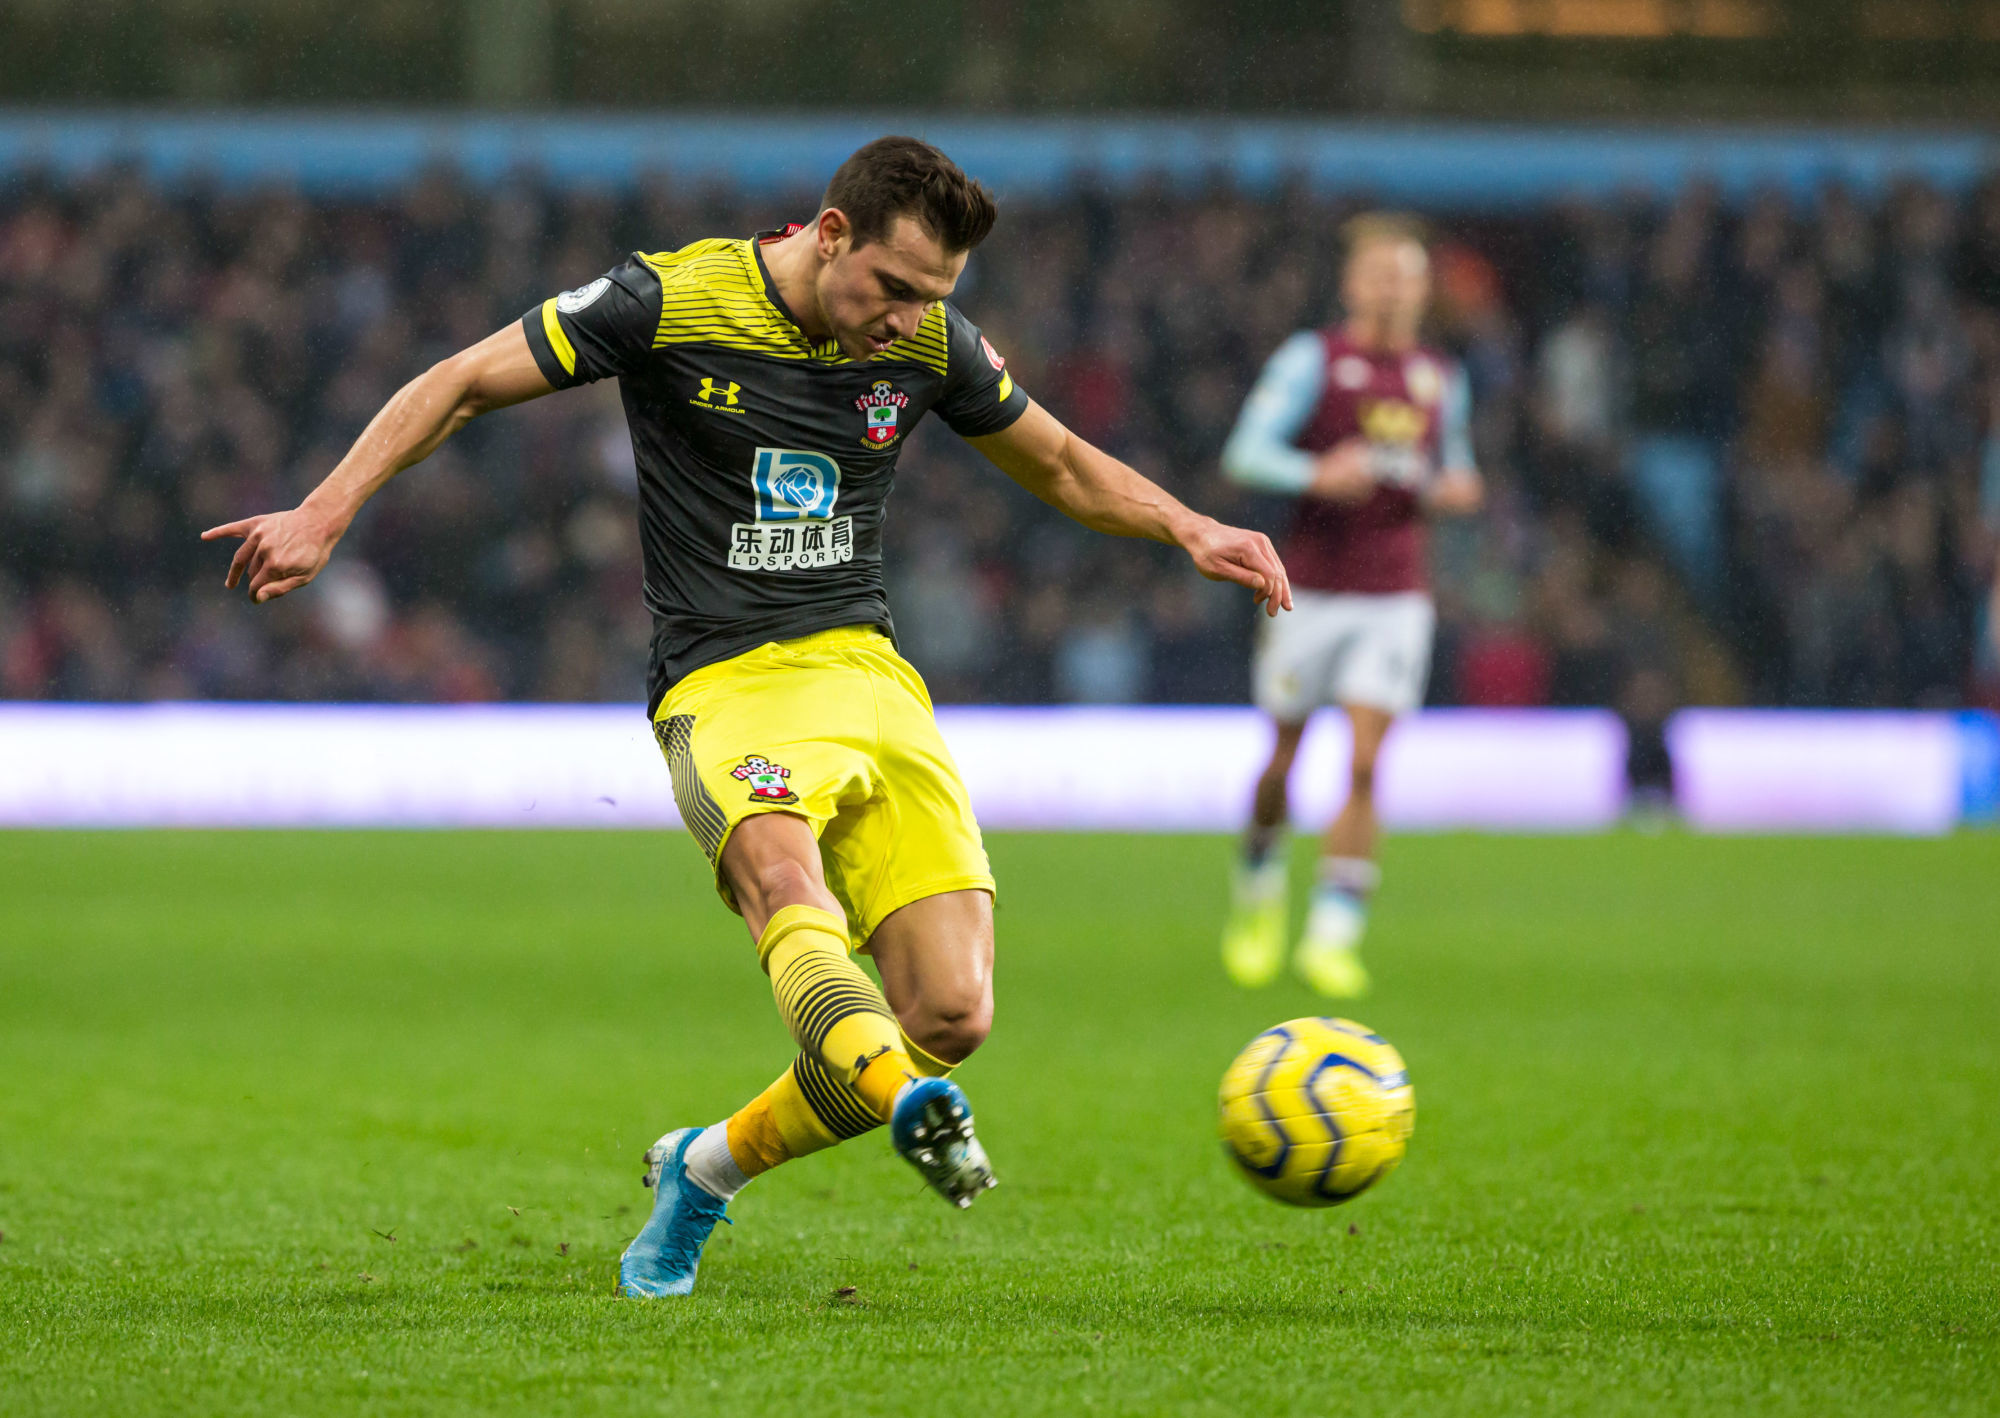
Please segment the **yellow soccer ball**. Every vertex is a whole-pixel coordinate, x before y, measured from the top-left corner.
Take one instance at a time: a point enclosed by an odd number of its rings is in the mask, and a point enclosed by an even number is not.
[[[1301,1018],[1271,1028],[1253,1039],[1225,1072],[1220,1092],[1220,1127],[1225,1149],[1250,1183],[1276,1199],[1294,1205],[1320,1207],[1345,1203],[1388,1175],[1402,1159],[1414,1122],[1414,1096],[1404,1061],[1393,1046],[1361,1024],[1339,1018]]]

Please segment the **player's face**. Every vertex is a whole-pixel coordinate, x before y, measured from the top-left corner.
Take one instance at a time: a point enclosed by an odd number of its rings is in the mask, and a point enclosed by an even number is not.
[[[864,361],[884,351],[894,340],[914,335],[930,305],[950,295],[966,262],[966,253],[948,253],[911,218],[899,217],[884,238],[855,248],[850,235],[841,235],[819,277],[819,296],[823,314],[836,340],[851,358]]]
[[[1366,242],[1351,254],[1343,279],[1343,298],[1350,317],[1382,325],[1398,333],[1413,332],[1421,320],[1429,296],[1430,276],[1428,256],[1422,245],[1412,241],[1380,240]]]

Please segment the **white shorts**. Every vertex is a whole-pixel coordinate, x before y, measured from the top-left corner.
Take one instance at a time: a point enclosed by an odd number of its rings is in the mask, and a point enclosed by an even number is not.
[[[1294,610],[1260,620],[1260,634],[1253,664],[1254,696],[1258,707],[1282,722],[1301,723],[1321,706],[1353,704],[1399,714],[1416,709],[1424,699],[1436,616],[1428,593],[1354,594],[1294,590]]]

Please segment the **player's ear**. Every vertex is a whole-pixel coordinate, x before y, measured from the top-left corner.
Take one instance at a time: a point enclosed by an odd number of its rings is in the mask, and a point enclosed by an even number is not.
[[[852,234],[852,226],[845,214],[837,208],[828,208],[821,212],[816,222],[816,234],[819,253],[823,259],[831,260],[844,248]]]

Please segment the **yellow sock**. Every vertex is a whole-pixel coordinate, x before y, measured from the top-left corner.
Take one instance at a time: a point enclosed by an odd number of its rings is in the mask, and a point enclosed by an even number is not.
[[[781,1012],[807,1060],[818,1063],[833,1080],[848,1087],[878,1121],[886,1121],[897,1093],[916,1072],[899,1026],[878,988],[850,957],[843,923],[829,912],[806,906],[791,906],[774,914],[759,941],[760,958],[769,974]]]
[[[730,1153],[746,1177],[755,1176],[783,1163],[835,1145],[844,1139],[812,1106],[799,1084],[796,1067],[790,1068],[757,1097],[731,1117],[726,1127]],[[865,1122],[875,1125],[872,1117]]]
[[[899,1028],[899,1033],[904,1050],[911,1060],[915,1072],[922,1076],[935,1077],[948,1077],[958,1065],[945,1062],[921,1048]]]
[[[746,1177],[755,1177],[783,1163],[825,1149],[882,1125],[851,1088],[832,1077],[819,1062],[802,1055],[782,1076],[727,1121],[727,1140],[732,1157]],[[917,1074],[935,1077],[948,1076],[954,1067],[917,1046],[905,1033],[901,1035],[904,1050]]]

